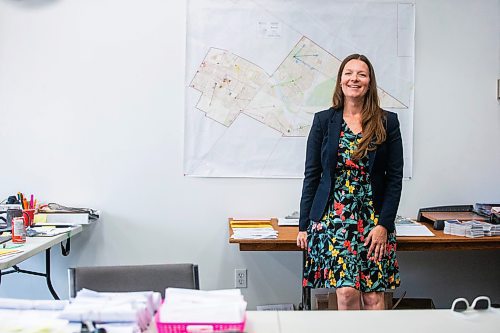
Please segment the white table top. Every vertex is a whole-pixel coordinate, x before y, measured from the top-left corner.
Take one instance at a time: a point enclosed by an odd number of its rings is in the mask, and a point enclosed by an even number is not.
[[[371,333],[385,333],[392,330],[400,331],[405,333],[438,332],[468,333],[475,332],[487,333],[500,332],[500,309],[490,309],[482,311],[472,310],[460,313],[447,309],[434,310],[399,310],[377,311],[299,311],[278,312],[278,317],[281,333],[309,332],[334,332],[361,331],[365,330]]]
[[[482,311],[471,310],[463,313],[459,313],[448,310],[401,310],[377,311],[247,311],[246,333],[290,333],[368,331],[372,333],[386,333],[392,330],[408,333],[437,332],[470,333],[474,332],[489,333],[499,333],[500,323],[500,309],[491,309]],[[65,324],[56,320],[59,311],[15,310],[0,310],[0,329],[2,325],[10,327],[14,324],[25,329],[34,323],[46,321],[52,327]],[[157,333],[154,320],[145,333]]]
[[[472,310],[461,313],[455,312],[448,309],[424,310],[398,310],[374,311],[247,311],[247,316],[245,332],[250,333],[293,333],[316,332],[333,332],[366,331],[373,333],[386,333],[390,331],[399,331],[407,333],[438,332],[469,333],[475,332],[488,333],[500,333],[500,309],[492,309],[481,311]],[[157,333],[156,328],[153,322],[146,333]]]
[[[76,225],[71,228],[71,230],[65,233],[54,236],[48,237],[26,237],[26,243],[15,249],[23,251],[19,253],[5,258],[0,258],[0,270],[6,269],[18,264],[43,251],[81,232],[83,227],[80,225]],[[10,241],[5,243],[7,247],[12,246],[18,244],[14,244]]]

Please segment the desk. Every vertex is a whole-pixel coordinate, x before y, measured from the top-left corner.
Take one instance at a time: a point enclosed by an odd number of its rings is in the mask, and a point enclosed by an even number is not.
[[[435,236],[433,237],[411,237],[403,236],[397,237],[397,251],[432,251],[455,250],[477,250],[500,249],[500,236],[472,238],[444,234],[442,230],[434,230],[429,222],[423,222]],[[298,232],[298,227],[294,226],[278,226],[278,220],[273,218],[271,221],[274,229],[278,231],[278,239],[250,240],[237,240],[229,238],[229,243],[238,244],[240,251],[302,251],[303,255],[305,262],[305,251],[303,251],[296,245],[296,239]],[[310,309],[311,304],[310,288],[302,288],[302,298],[301,307],[305,309]],[[229,226],[230,235],[232,235],[231,227]]]
[[[473,238],[464,237],[444,234],[442,230],[433,230],[431,223],[423,222],[436,237],[409,237],[403,236],[397,237],[397,251],[422,251],[463,250],[477,250],[500,249],[500,236]],[[278,231],[278,238],[269,240],[239,240],[229,239],[230,243],[238,244],[240,251],[302,251],[296,245],[296,239],[298,231],[298,227],[290,226],[278,226],[277,219],[272,219],[271,222],[274,229]],[[231,236],[233,231],[229,227]]]
[[[50,271],[50,249],[56,244],[61,243],[61,249],[63,256],[67,256],[70,251],[70,238],[82,231],[82,225],[78,225],[71,228],[68,232],[50,237],[27,237],[26,242],[22,247],[17,248],[23,252],[4,258],[0,258],[0,271],[10,268],[13,269],[0,273],[0,280],[3,275],[14,273],[22,273],[46,277],[47,285],[54,299],[60,299],[52,285]],[[43,251],[45,251],[45,273],[35,272],[24,270],[17,267],[18,264],[34,256]],[[11,241],[9,241],[6,246],[13,245]],[[66,240],[66,246],[62,242]]]

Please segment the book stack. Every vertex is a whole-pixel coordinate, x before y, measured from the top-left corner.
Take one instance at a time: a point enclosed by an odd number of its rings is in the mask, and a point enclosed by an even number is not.
[[[278,235],[278,231],[275,230],[272,225],[271,220],[238,220],[230,219],[230,225],[233,232],[232,239],[277,239]]]

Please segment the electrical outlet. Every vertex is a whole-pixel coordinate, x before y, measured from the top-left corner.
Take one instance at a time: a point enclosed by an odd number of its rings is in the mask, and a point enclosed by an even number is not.
[[[247,269],[235,269],[235,288],[247,288]]]

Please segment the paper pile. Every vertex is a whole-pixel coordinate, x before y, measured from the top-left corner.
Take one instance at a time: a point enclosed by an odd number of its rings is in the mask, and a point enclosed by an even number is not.
[[[154,314],[158,309],[161,303],[161,294],[157,292],[134,292],[112,293],[97,292],[86,289],[77,292],[77,296],[71,302],[62,312],[59,318],[75,322],[90,321],[98,323],[107,323],[105,327],[117,326],[124,327],[128,326],[131,332],[139,332],[146,329]]]
[[[49,310],[24,310],[0,309],[0,332],[5,333],[39,333],[43,332],[50,333],[64,333],[79,332],[79,326],[71,330],[67,320],[57,319],[58,312]]]
[[[5,309],[28,310],[61,310],[65,308],[70,302],[66,300],[36,300],[22,299],[4,298],[0,298],[0,309]]]
[[[166,288],[165,300],[159,311],[159,321],[162,323],[212,323],[216,324],[225,323],[240,323],[244,322],[247,302],[245,302],[239,289],[207,291],[173,288]]]
[[[484,227],[485,223],[473,220],[469,221],[465,221],[461,222],[457,220],[445,220],[445,226],[443,232],[447,234],[459,236],[463,236],[471,238],[483,237],[485,236]]]
[[[57,318],[59,311],[70,303],[65,300],[35,300],[7,298],[0,298],[0,332],[32,333],[37,332],[64,333],[70,332],[68,329],[68,321]]]
[[[233,231],[231,238],[236,239],[276,239],[278,236],[278,231],[274,230],[270,220],[232,220],[230,224]]]
[[[483,228],[485,236],[500,236],[500,225],[496,224],[498,225],[488,223],[484,223],[483,226]]]

